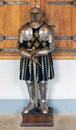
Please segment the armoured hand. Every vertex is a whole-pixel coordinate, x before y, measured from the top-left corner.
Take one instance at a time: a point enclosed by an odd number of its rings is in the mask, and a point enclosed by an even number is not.
[[[45,48],[37,50],[36,50],[33,52],[31,57],[41,56],[45,56],[46,55],[50,52],[51,52],[50,48],[46,47]]]
[[[39,50],[33,50],[31,53],[31,58],[32,62],[34,62],[40,66],[42,65],[38,62],[37,57],[38,56],[42,56],[47,55],[50,51],[51,50],[47,47]]]
[[[32,62],[36,62],[35,63],[40,65],[36,57],[35,56],[36,52],[28,52],[25,48],[21,48],[20,51],[21,56],[25,58],[29,58]]]
[[[32,57],[31,58],[32,61],[40,66],[42,65],[40,64],[35,56],[34,56]]]

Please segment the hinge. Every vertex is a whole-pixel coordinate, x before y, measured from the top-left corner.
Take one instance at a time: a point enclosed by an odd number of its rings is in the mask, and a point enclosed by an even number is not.
[[[71,40],[76,41],[76,34],[73,36],[54,36],[54,39],[57,40]]]
[[[2,43],[3,39],[4,41],[6,37],[1,34],[0,35],[0,40]]]
[[[61,52],[65,52],[63,53],[68,52],[68,53],[72,52],[72,53],[76,52],[76,49],[69,49],[71,48],[65,49],[67,48],[63,49],[65,48],[59,49],[61,48],[57,49],[59,48],[54,48],[56,49],[52,52],[59,52],[57,53]],[[14,53],[15,52],[21,52],[16,48],[0,48],[0,52],[6,52],[6,53],[10,52]]]
[[[71,48],[65,49],[59,49],[57,48],[53,51],[56,52],[76,52],[76,49],[69,49]]]
[[[1,34],[0,35],[0,41],[2,42],[4,40],[18,40],[18,36],[5,36]]]
[[[0,1],[0,6],[3,6],[3,1]]]
[[[53,5],[71,5],[76,6],[76,0],[71,0],[73,1],[49,1],[46,3]]]
[[[2,0],[4,1],[0,1],[0,6],[2,6],[6,4],[7,5],[16,5],[19,4],[17,5],[25,4],[23,5],[28,4],[30,3],[27,1],[6,1]]]
[[[72,40],[76,42],[76,34],[73,36],[54,36],[54,40]],[[18,36],[5,36],[1,34],[0,35],[0,41],[7,40],[18,40]]]
[[[73,0],[73,5],[76,6],[76,0]]]

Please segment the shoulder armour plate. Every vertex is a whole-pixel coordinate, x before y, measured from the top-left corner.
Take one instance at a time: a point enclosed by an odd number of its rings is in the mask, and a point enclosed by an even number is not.
[[[41,39],[45,41],[49,40],[49,35],[50,35],[52,31],[50,27],[49,26],[45,24],[45,25],[42,26],[39,31],[39,35]]]
[[[24,41],[28,41],[32,39],[33,35],[33,33],[32,28],[27,25],[23,26],[20,30],[20,34],[22,37]]]

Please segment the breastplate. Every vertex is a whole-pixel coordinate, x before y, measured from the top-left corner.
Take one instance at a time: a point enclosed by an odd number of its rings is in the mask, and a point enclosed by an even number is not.
[[[48,42],[49,39],[50,29],[47,25],[43,24],[45,25],[41,25],[41,26],[37,28],[33,28],[29,26],[28,27],[26,30],[22,30],[22,35],[24,43],[23,41],[24,44],[24,47],[28,49],[28,48],[31,49],[34,47],[35,49],[39,49],[44,47],[49,46],[49,40]]]

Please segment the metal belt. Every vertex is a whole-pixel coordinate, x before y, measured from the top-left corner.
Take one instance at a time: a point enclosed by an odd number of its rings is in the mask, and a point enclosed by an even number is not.
[[[46,3],[53,5],[72,5],[76,6],[76,0],[71,0],[73,1],[49,1]]]
[[[54,39],[57,40],[71,40],[76,41],[76,34],[73,36],[54,36]],[[0,41],[7,40],[18,40],[18,36],[5,36],[1,34],[0,37]]]
[[[23,4],[25,4],[23,5],[30,3],[26,1],[0,1],[0,6],[2,6],[6,4],[9,5],[15,5],[20,4],[18,5]]]

